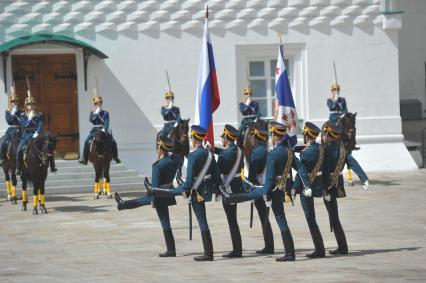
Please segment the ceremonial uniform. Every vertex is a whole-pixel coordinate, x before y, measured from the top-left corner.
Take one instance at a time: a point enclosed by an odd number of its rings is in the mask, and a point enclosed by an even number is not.
[[[299,167],[299,161],[290,148],[289,148],[283,144],[283,136],[285,135],[286,129],[284,125],[272,121],[270,129],[273,135],[281,137],[281,142],[278,142],[273,150],[269,152],[266,164],[266,175],[265,184],[261,187],[253,190],[246,194],[231,195],[225,199],[230,202],[240,202],[263,197],[265,194],[268,201],[272,200],[272,208],[278,225],[280,229],[285,249],[285,256],[276,260],[279,261],[294,261],[295,257],[294,244],[291,233],[286,220],[283,203],[284,199],[284,192],[291,181],[289,178],[291,169],[291,167],[298,171]],[[281,180],[284,182],[283,187],[279,184]]]
[[[229,125],[225,125],[224,133],[222,135],[222,139],[227,139],[230,143],[226,149],[215,148],[215,153],[218,154],[218,159],[217,164],[222,177],[222,182],[224,185],[227,192],[232,194],[235,193],[242,193],[242,186],[241,171],[244,165],[243,153],[241,149],[235,144],[235,140],[238,138],[239,134],[238,130]],[[242,241],[237,219],[237,204],[230,204],[222,203],[227,217],[232,243],[233,251],[223,256],[228,258],[241,257],[242,255]]]
[[[257,145],[253,149],[250,155],[249,160],[249,167],[248,180],[252,183],[256,185],[263,185],[266,165],[267,155],[268,153],[267,148],[268,132],[263,130],[259,128],[255,128],[253,134],[254,138],[258,140]],[[256,253],[263,254],[269,254],[274,253],[274,241],[273,234],[270,222],[267,216],[267,211],[265,203],[262,197],[254,199],[254,204],[258,213],[262,228],[263,235],[264,239],[265,247],[261,250],[256,251]]]
[[[343,113],[348,113],[348,110],[345,98],[343,97],[338,97],[337,99],[329,98],[327,100],[327,105],[330,111],[329,120],[334,124],[336,124],[341,115],[345,114]],[[333,83],[331,87],[331,91],[339,93],[340,91],[340,87],[337,83]]]
[[[239,109],[243,117],[239,128],[240,136],[241,137],[243,137],[243,134],[245,130],[249,125],[252,122],[259,118],[260,118],[260,111],[258,103],[255,101],[251,101],[248,103],[240,103],[239,105]],[[243,94],[251,96],[252,92],[251,88],[248,87],[243,89]]]
[[[102,109],[97,105],[102,103],[102,99],[100,96],[96,96],[91,100],[97,107],[97,109],[91,111],[89,115],[89,120],[93,125],[93,126],[89,134],[84,143],[83,156],[79,163],[87,164],[89,155],[89,144],[91,140],[95,137],[97,132],[100,131],[106,132],[112,147],[113,154],[113,158],[118,164],[120,161],[118,158],[118,153],[117,144],[111,133],[108,132],[110,119],[109,112]]]
[[[300,193],[300,200],[308,225],[315,248],[314,252],[305,256],[312,258],[325,257],[325,252],[324,245],[321,233],[317,224],[315,216],[314,197],[322,197],[323,193],[324,185],[322,177],[322,168],[324,157],[324,151],[323,147],[314,141],[321,130],[316,126],[309,122],[305,123],[304,131],[305,143],[309,138],[310,142],[304,150],[300,152],[300,168],[303,168],[303,172],[307,173],[309,177],[304,185],[299,173],[296,176],[293,188],[296,192]]]
[[[19,131],[21,124],[22,120],[25,116],[25,112],[17,107],[18,106],[14,106],[12,110],[6,110],[5,115],[5,119],[8,125],[8,127],[6,131],[4,136],[1,141],[0,148],[1,152],[0,157],[1,161],[0,162],[2,165],[5,154],[7,150],[7,146],[11,141],[14,135]],[[12,95],[8,98],[11,103],[17,103],[19,100],[16,96]]]
[[[117,208],[120,210],[127,209],[133,209],[142,206],[150,205],[152,203],[156,210],[162,227],[167,247],[167,251],[158,256],[162,257],[176,256],[175,248],[175,244],[171,226],[168,207],[176,204],[175,196],[171,196],[160,198],[156,198],[151,195],[146,195],[137,199],[123,201],[116,192],[115,197],[118,204]],[[179,161],[176,156],[170,153],[161,156],[152,166],[152,171],[151,186],[158,188],[173,188],[173,183],[177,170],[179,167]],[[159,147],[168,152],[172,149],[173,145],[171,141],[166,137],[160,137]]]
[[[174,127],[175,123],[179,122],[181,119],[180,113],[180,109],[175,106],[170,107],[172,108],[164,107],[165,106],[161,107],[161,113],[163,117],[164,123],[163,129],[161,130],[161,134],[168,135],[172,128]]]
[[[343,182],[338,182],[339,174],[343,169],[345,164],[350,165],[352,170],[358,175],[363,183],[368,183],[368,177],[359,165],[357,161],[349,154],[347,154],[343,144],[338,140],[333,140],[326,145],[324,158],[323,173],[324,187],[328,189],[327,193],[329,193],[329,202],[326,197],[324,200],[329,216],[330,224],[334,232],[338,247],[336,250],[331,252],[333,254],[348,254],[348,249],[345,234],[341,225],[338,214],[337,198],[341,195],[338,193],[343,191]],[[331,124],[326,127],[327,135],[333,138],[338,138],[343,132],[343,128]]]

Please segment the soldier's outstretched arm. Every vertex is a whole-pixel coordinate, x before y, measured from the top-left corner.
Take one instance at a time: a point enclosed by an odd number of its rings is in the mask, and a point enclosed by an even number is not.
[[[350,154],[349,153],[346,157],[346,162],[350,167],[358,176],[362,182],[363,183],[364,183],[369,180],[366,174],[355,158]]]

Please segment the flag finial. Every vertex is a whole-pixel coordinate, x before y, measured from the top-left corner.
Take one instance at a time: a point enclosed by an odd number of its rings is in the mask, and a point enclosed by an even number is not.
[[[207,20],[208,16],[208,6],[207,4],[206,11],[206,15],[205,17]]]

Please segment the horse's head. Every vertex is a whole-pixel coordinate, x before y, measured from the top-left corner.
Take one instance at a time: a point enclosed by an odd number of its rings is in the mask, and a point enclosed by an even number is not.
[[[43,165],[47,165],[49,160],[53,155],[56,147],[57,142],[57,138],[53,135],[49,133],[45,133],[43,134],[38,136],[35,144],[39,144],[37,148],[40,148],[40,158],[42,162]]]
[[[181,119],[178,124],[177,127],[177,133],[176,131],[177,137],[177,139],[181,145],[189,141],[188,133],[189,131],[189,120],[191,119]]]

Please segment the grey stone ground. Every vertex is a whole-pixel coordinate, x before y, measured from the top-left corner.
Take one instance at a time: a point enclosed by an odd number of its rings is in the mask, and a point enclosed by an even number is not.
[[[271,213],[276,246],[278,254],[271,256],[255,256],[254,250],[263,246],[260,227],[256,212],[253,230],[249,228],[249,203],[239,205],[239,217],[244,249],[244,259],[225,260],[220,256],[230,249],[230,238],[224,213],[220,203],[209,203],[207,212],[215,249],[215,262],[196,263],[191,258],[202,251],[202,246],[199,231],[195,226],[193,242],[188,240],[187,217],[187,208],[179,198],[179,205],[171,208],[172,222],[179,257],[163,259],[157,257],[157,253],[164,251],[164,241],[155,210],[149,207],[118,212],[113,200],[103,199],[94,201],[89,194],[77,195],[47,196],[48,215],[32,216],[31,211],[21,212],[20,205],[14,206],[2,200],[0,205],[0,282],[179,282],[193,281],[216,282],[233,282],[237,281],[256,282],[268,281],[295,282],[426,282],[426,170],[403,173],[370,174],[371,187],[368,192],[362,191],[359,182],[348,190],[348,198],[339,201],[341,218],[348,239],[350,255],[341,257],[328,256],[324,259],[308,260],[303,255],[312,250],[312,243],[299,201],[293,206],[285,206],[287,217],[293,234],[297,251],[297,261],[293,263],[276,263],[275,258],[282,255],[283,247],[276,224]],[[333,249],[336,245],[333,234],[329,232],[326,212],[321,200],[316,200],[317,216],[327,249]],[[134,197],[139,193],[126,193],[124,197]]]

